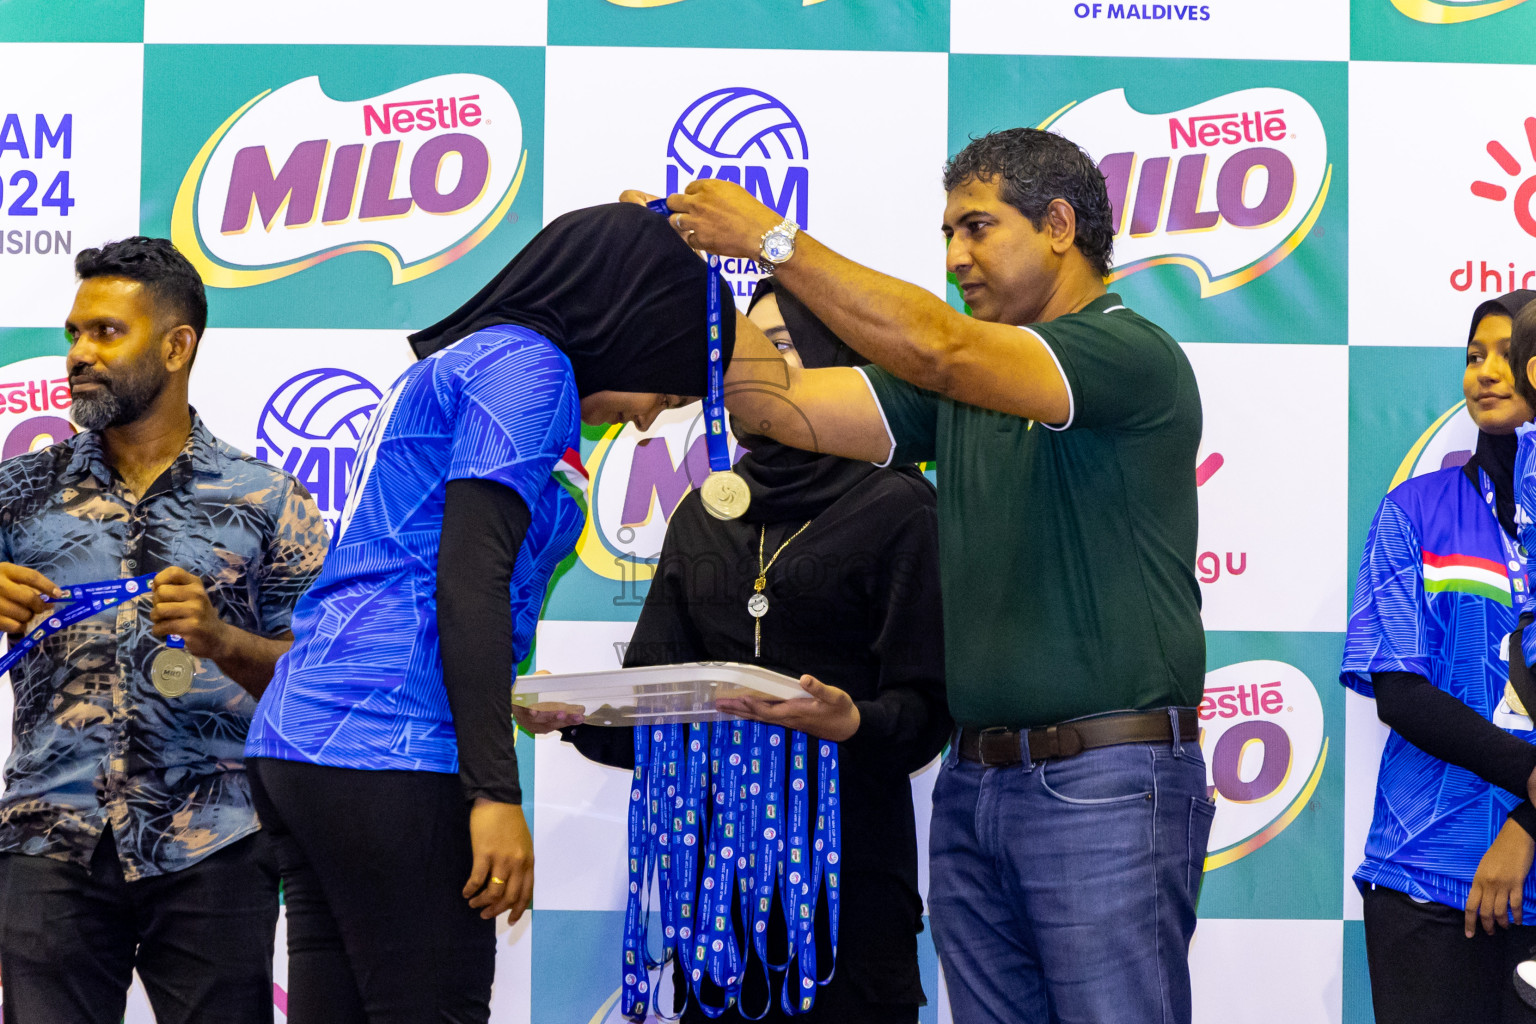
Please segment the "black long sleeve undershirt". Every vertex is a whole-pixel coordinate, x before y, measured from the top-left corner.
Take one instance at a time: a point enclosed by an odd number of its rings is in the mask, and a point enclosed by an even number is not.
[[[467,799],[484,798],[502,803],[521,804],[522,798],[515,748],[516,728],[510,710],[514,667],[510,583],[515,560],[530,523],[530,513],[523,499],[512,489],[490,480],[451,480],[447,485],[437,570],[437,620],[445,686],[457,737],[461,778]]]
[[[1527,798],[1527,781],[1536,768],[1536,747],[1493,725],[1460,700],[1430,683],[1423,675],[1404,672],[1376,672],[1371,675],[1380,720],[1425,753],[1475,773],[1478,777],[1519,797],[1522,802],[1509,814],[1527,833],[1536,836],[1536,809]]]

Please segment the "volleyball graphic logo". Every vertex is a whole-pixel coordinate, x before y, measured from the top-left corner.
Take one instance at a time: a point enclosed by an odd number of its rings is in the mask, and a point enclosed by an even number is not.
[[[734,182],[801,228],[809,229],[810,153],[807,135],[800,121],[785,103],[761,90],[744,86],[733,86],[711,90],[690,104],[675,121],[668,139],[666,177],[668,194],[681,191],[691,180],[709,178]],[[724,259],[722,269],[739,301],[749,298],[761,273],[753,259]]]
[[[806,135],[797,118],[782,102],[762,91],[740,86],[719,89],[702,96],[687,108],[675,123],[669,140],[668,155],[688,174],[701,177],[700,169],[710,160],[740,162],[807,159],[809,155]]]
[[[313,496],[331,528],[345,505],[347,480],[368,420],[383,395],[370,381],[351,371],[337,368],[319,368],[300,373],[283,382],[264,405],[257,424],[257,457],[294,474]]]

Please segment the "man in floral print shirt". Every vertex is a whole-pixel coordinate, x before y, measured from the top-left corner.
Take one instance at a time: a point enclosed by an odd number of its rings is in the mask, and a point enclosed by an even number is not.
[[[215,439],[188,404],[188,377],[206,320],[206,297],[196,271],[167,240],[132,238],[78,254],[81,283],[66,325],[73,418],[85,429],[69,440],[0,463],[0,626],[15,644],[65,586],[155,574],[149,596],[119,604],[49,636],[14,667],[14,742],[0,798],[0,964],[8,1020],[118,1024],[135,968],[161,1022],[271,1022],[273,1013],[271,960],[278,907],[277,873],[252,807],[242,756],[249,720],[278,657],[291,645],[291,608],[320,571],[328,540],[314,500],[294,478]],[[189,691],[166,697],[153,684],[152,664],[174,633],[197,660]]]

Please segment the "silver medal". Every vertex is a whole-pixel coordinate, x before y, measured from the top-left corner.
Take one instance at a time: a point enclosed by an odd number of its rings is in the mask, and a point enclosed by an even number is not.
[[[767,613],[769,606],[767,596],[761,593],[756,593],[751,596],[747,603],[749,614],[755,618],[761,618]]]
[[[177,698],[187,693],[191,688],[198,661],[183,649],[167,647],[159,651],[152,661],[150,674],[152,683],[158,692],[168,698]]]
[[[748,508],[751,497],[750,490],[745,480],[733,471],[717,471],[710,474],[701,486],[701,498],[706,510],[717,519],[732,520],[740,517]]]

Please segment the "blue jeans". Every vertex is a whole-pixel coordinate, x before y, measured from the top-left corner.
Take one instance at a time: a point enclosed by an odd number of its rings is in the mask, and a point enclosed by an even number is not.
[[[1214,807],[1206,791],[1205,764],[1197,743],[1136,743],[1093,749],[1067,759],[991,768],[958,759],[953,744],[934,788],[930,846],[930,915],[955,1024],[1187,1024],[1192,1016],[1188,953]]]

